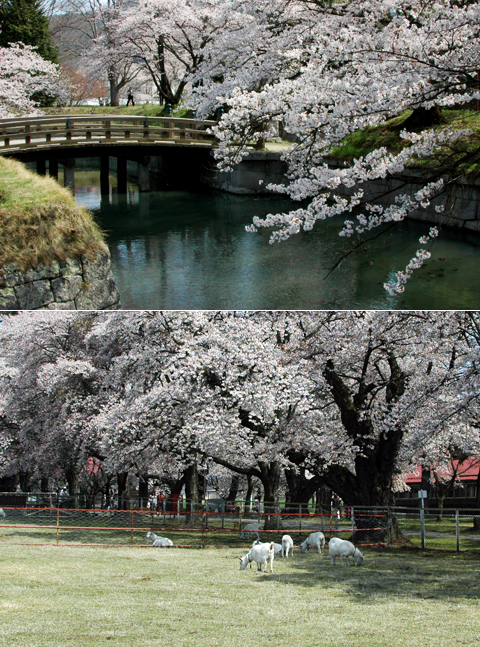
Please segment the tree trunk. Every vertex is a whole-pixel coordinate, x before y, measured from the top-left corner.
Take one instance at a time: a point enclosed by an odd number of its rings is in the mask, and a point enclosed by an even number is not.
[[[196,460],[191,466],[189,466],[185,472],[185,494],[187,501],[187,510],[191,512],[196,512],[199,508],[199,495],[198,472]]]
[[[435,106],[428,110],[422,107],[415,108],[412,113],[401,125],[402,129],[410,130],[422,130],[440,124],[445,123],[445,119],[442,114],[440,107]]]
[[[41,480],[41,492],[49,492],[49,478],[47,477],[42,477]]]
[[[119,87],[117,83],[117,75],[114,73],[109,74],[110,96],[110,106],[119,106]]]
[[[127,485],[128,472],[123,472],[117,473],[118,497],[118,510],[127,510],[129,506],[128,505],[128,500],[126,494],[127,489]]]
[[[285,469],[285,473],[288,489],[286,494],[285,513],[304,513],[308,512],[308,504],[320,484],[319,479],[315,477],[307,479],[305,475],[305,468],[301,468],[297,471],[290,469]]]
[[[278,494],[278,489],[280,481],[280,466],[278,462],[273,462],[269,464],[260,464],[261,480],[264,491],[264,502],[265,522],[264,529],[267,530],[278,528],[280,524],[280,516],[273,513],[280,512],[277,510]]]
[[[145,509],[148,501],[149,496],[148,483],[148,473],[144,473],[139,475],[139,488],[138,486],[139,504],[140,508]]]
[[[20,471],[18,474],[19,482],[22,492],[30,492],[30,488],[31,472],[27,470],[25,471]]]
[[[234,504],[236,500],[237,496],[240,478],[239,474],[234,474],[232,477],[230,485],[229,492],[226,499],[227,503],[231,503]]]
[[[249,513],[250,511],[251,500],[253,491],[253,479],[252,477],[249,473],[247,476],[247,489],[245,497],[245,510],[244,508],[245,513]]]

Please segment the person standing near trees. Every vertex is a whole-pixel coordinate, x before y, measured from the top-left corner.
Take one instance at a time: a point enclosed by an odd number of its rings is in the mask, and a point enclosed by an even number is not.
[[[127,102],[126,106],[129,106],[130,103],[130,101],[133,107],[135,104],[134,102],[133,91],[131,87],[128,90]]]

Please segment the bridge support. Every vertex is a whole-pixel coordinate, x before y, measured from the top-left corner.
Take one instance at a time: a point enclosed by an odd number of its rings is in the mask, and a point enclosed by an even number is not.
[[[45,176],[46,174],[46,160],[44,159],[38,159],[36,163],[36,171],[38,175],[42,175]]]
[[[63,160],[64,170],[64,186],[68,188],[73,192],[75,191],[75,158],[70,158]]]
[[[100,190],[102,196],[109,196],[109,156],[103,154],[100,159]]]
[[[58,160],[56,159],[50,159],[49,162],[49,173],[50,177],[52,177],[58,180]]]
[[[127,158],[123,156],[121,157],[117,157],[117,194],[127,194]]]
[[[138,160],[138,178],[139,192],[148,192],[150,188],[149,175],[149,169],[150,157],[144,157]]]

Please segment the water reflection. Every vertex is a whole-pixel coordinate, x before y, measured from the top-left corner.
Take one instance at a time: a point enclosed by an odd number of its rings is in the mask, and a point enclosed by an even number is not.
[[[480,288],[477,278],[480,267],[480,248],[475,238],[465,240],[455,232],[444,232],[433,248],[433,258],[410,281],[404,294],[395,298],[387,296],[382,286],[395,270],[403,269],[418,247],[418,237],[424,233],[425,226],[414,222],[402,223],[394,233],[390,232],[351,255],[325,280],[328,270],[351,243],[337,235],[342,218],[319,223],[312,232],[304,233],[280,244],[269,245],[267,231],[251,234],[245,231],[253,216],[290,209],[291,203],[281,199],[237,196],[215,192],[191,193],[176,191],[140,194],[135,184],[129,184],[127,196],[118,196],[114,186],[108,199],[101,199],[98,180],[88,171],[88,182],[79,171],[76,175],[76,200],[95,212],[102,228],[107,232],[114,270],[124,309],[477,309],[480,305]]]

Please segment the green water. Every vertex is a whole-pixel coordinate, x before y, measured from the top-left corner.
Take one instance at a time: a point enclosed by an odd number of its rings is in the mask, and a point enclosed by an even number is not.
[[[304,232],[284,242],[270,245],[268,231],[253,234],[245,231],[253,216],[290,210],[291,203],[279,198],[234,196],[217,192],[193,193],[174,191],[139,194],[134,185],[129,185],[129,195],[100,201],[97,173],[79,171],[76,175],[76,200],[95,212],[100,225],[107,232],[114,272],[124,309],[450,309],[480,309],[480,237],[471,236],[467,239],[462,234],[445,229],[432,248],[432,259],[410,279],[404,294],[389,298],[382,285],[391,278],[393,272],[404,268],[419,246],[418,237],[426,233],[427,226],[416,222],[401,223],[394,232],[389,232],[350,255],[328,276],[329,269],[354,242],[338,236],[343,218],[318,223],[312,232]]]

